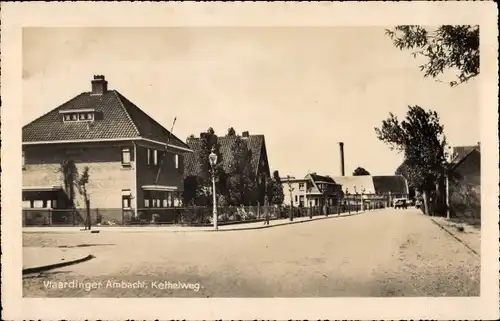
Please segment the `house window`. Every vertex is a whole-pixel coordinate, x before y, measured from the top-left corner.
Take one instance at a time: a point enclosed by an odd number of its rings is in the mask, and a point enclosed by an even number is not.
[[[52,200],[51,203],[51,208],[57,208],[57,200]]]
[[[299,190],[302,190],[300,191],[304,190],[304,183],[299,183]]]
[[[315,206],[318,206],[319,205],[319,201],[316,197],[315,202]]]
[[[295,202],[298,202],[298,197],[299,196],[295,195]]]
[[[125,166],[130,166],[131,162],[130,148],[125,147],[123,148],[122,149],[122,165]]]
[[[145,198],[147,199],[144,199],[144,207],[149,208],[150,207],[150,203],[149,199]]]
[[[157,150],[149,149],[147,151],[147,159],[148,165],[157,165],[158,163],[158,152]]]
[[[25,151],[22,151],[22,169],[25,169]]]
[[[90,121],[94,120],[94,113],[92,112],[76,112],[72,113],[64,113],[63,118],[64,121]]]
[[[179,155],[177,154],[174,155],[175,167],[177,169],[179,169]]]

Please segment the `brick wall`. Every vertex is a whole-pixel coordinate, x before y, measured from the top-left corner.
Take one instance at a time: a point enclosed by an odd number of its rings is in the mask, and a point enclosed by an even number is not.
[[[456,169],[462,178],[457,182],[450,184],[450,208],[453,216],[474,216],[479,219],[481,208],[480,173],[480,152],[474,152],[461,163]]]
[[[133,146],[131,142],[122,143],[105,143],[54,145],[22,146],[25,154],[25,168],[23,172],[23,187],[59,185],[63,186],[62,174],[58,170],[62,161],[72,159],[81,173],[85,165],[89,167],[90,178],[88,188],[91,201],[91,207],[110,208],[121,208],[121,189],[130,189],[134,194],[134,165]],[[132,166],[127,168],[121,165],[121,147],[130,147],[131,153]],[[84,204],[82,197],[77,192],[77,205],[83,208]]]
[[[144,185],[154,185],[157,175],[159,165],[148,165],[148,149],[156,149],[164,151],[161,146],[142,143],[137,145],[136,149],[137,153],[137,185],[138,207],[143,207],[144,194],[141,188]],[[182,153],[178,153],[179,164],[179,168],[175,168],[175,156],[176,152],[170,149],[165,157],[162,158],[160,175],[157,184],[158,185],[170,186],[177,187],[178,191],[182,191],[184,186],[183,184],[184,156]]]

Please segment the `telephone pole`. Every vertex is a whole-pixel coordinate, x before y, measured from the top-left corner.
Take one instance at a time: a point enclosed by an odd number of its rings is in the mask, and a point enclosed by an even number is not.
[[[289,187],[290,199],[290,212],[289,217],[290,221],[293,221],[293,197],[292,193],[294,189],[291,184],[291,179],[290,175],[287,175],[287,182]]]

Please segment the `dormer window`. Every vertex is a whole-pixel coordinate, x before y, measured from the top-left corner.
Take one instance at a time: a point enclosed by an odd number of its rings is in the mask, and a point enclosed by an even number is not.
[[[88,121],[92,121],[95,119],[94,114],[95,113],[94,109],[83,109],[79,110],[71,110],[59,111],[62,115],[64,123],[65,122]]]

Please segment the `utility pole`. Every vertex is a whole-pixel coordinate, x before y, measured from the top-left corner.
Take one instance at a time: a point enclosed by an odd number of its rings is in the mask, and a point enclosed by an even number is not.
[[[287,177],[287,182],[289,187],[290,199],[290,212],[289,217],[290,221],[293,221],[293,197],[292,193],[294,189],[291,184],[291,179],[289,174]]]
[[[174,117],[173,123],[167,139],[167,143],[165,147],[165,154],[163,158],[162,156],[158,167],[157,175],[155,181],[155,185],[158,184],[159,179],[162,165],[164,157],[166,158],[168,146],[170,142],[170,139],[172,135],[173,130],[175,125],[176,119],[176,117]]]

